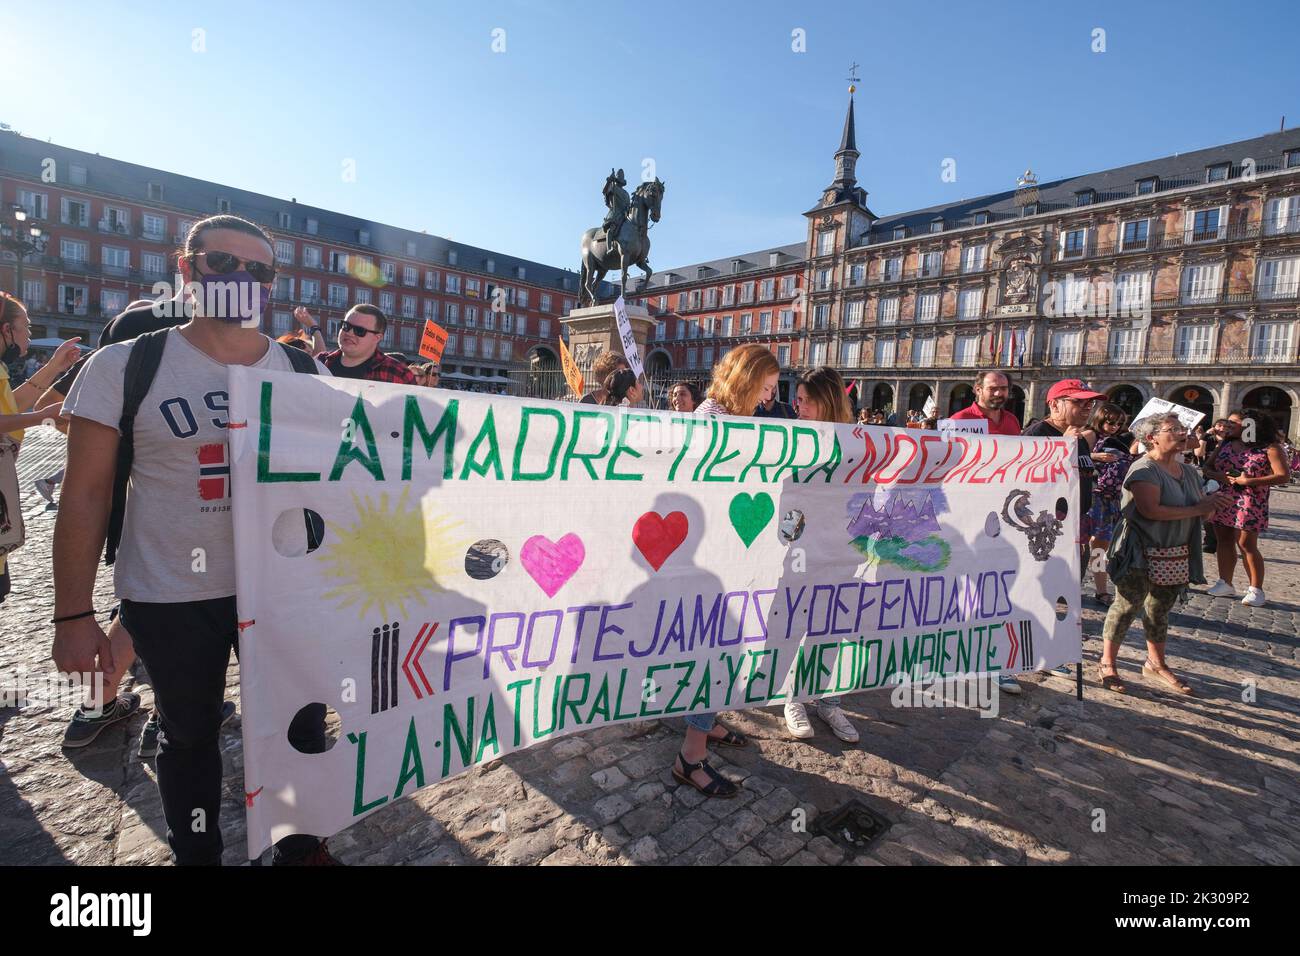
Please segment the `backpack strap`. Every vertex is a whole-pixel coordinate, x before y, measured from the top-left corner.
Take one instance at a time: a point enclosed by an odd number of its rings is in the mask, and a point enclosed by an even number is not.
[[[316,375],[318,371],[315,360],[311,355],[301,349],[296,348],[284,343],[277,343],[284,350],[295,373]]]
[[[134,458],[134,421],[141,405],[151,386],[160,366],[169,329],[162,329],[139,336],[133,343],[124,371],[122,415],[119,424],[120,438],[118,448],[112,500],[105,545],[104,564],[113,565],[120,542],[125,513],[127,489]]]

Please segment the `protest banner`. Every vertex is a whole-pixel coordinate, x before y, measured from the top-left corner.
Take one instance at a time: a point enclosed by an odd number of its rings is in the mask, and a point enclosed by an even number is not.
[[[736,709],[896,686],[900,677],[1036,670],[1079,659],[1081,634],[1076,467],[1072,440],[916,432],[903,429],[614,409],[230,367],[231,451],[240,638],[245,785],[250,856],[291,832],[330,835],[403,795],[535,742],[616,722]],[[297,753],[285,734],[295,715],[312,703],[334,710],[342,733],[327,753]]]
[[[1192,431],[1205,415],[1199,411],[1158,398],[1152,397],[1142,408],[1133,420],[1135,422],[1153,415],[1176,414],[1185,429]]]
[[[580,399],[585,393],[585,383],[583,375],[575,363],[564,339],[560,336],[559,341],[561,364],[564,377],[572,394]]]
[[[614,304],[614,311],[622,349],[631,370],[639,380],[643,378],[644,371],[634,333],[627,315],[625,302],[621,294]]]
[[[419,348],[419,355],[433,362],[439,362],[445,349],[449,334],[440,326],[431,320],[426,320]]]

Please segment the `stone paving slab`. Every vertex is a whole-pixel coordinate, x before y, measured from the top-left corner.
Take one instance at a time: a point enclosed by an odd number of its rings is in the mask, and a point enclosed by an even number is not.
[[[743,787],[737,799],[711,801],[674,783],[668,768],[682,734],[680,719],[605,727],[515,753],[402,799],[330,839],[331,851],[348,864],[660,865],[665,864],[799,865],[1214,864],[1300,864],[1300,547],[1300,494],[1288,489],[1273,496],[1274,527],[1263,538],[1270,606],[1255,609],[1196,593],[1171,616],[1170,661],[1196,687],[1197,697],[1182,698],[1143,678],[1141,629],[1136,625],[1120,659],[1129,694],[1105,694],[1094,681],[1103,609],[1085,600],[1086,700],[1075,700],[1073,680],[1028,675],[1022,697],[1001,696],[995,720],[961,708],[894,708],[885,690],[846,697],[845,709],[863,736],[859,745],[843,745],[813,716],[818,735],[804,742],[788,737],[779,707],[730,714],[727,723],[752,737],[752,747],[719,753],[713,763]],[[166,864],[168,856],[152,767],[133,756],[144,715],[109,730],[89,749],[68,755],[59,747],[68,707],[0,708],[0,863]],[[50,429],[33,429],[20,461],[30,542],[11,559],[16,591],[0,610],[0,674],[49,668],[52,598],[49,563],[53,518],[28,483],[60,466],[63,440]],[[852,853],[816,831],[817,817],[857,797],[892,824],[865,852]],[[238,718],[221,735],[226,787],[222,815],[227,864],[243,859],[242,752]],[[97,607],[111,604],[111,576],[102,573],[96,591]],[[228,671],[229,695],[238,700],[238,669]],[[149,687],[127,683],[150,703]]]

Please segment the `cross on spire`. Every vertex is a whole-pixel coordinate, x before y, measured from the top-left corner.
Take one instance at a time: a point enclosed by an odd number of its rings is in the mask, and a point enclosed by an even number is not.
[[[846,79],[850,82],[855,84],[860,81],[857,72],[859,67],[859,63],[853,62],[850,67],[850,75]]]

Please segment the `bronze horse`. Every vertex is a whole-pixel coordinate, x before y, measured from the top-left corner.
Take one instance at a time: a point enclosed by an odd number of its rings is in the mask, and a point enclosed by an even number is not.
[[[625,296],[629,267],[636,264],[644,273],[642,287],[648,282],[653,273],[648,262],[650,243],[648,235],[649,223],[659,221],[665,184],[657,178],[653,181],[641,183],[633,192],[626,217],[621,225],[613,249],[602,227],[594,227],[584,232],[581,243],[581,286],[578,305],[596,305],[595,292],[607,273],[616,269],[621,270],[620,289]]]

